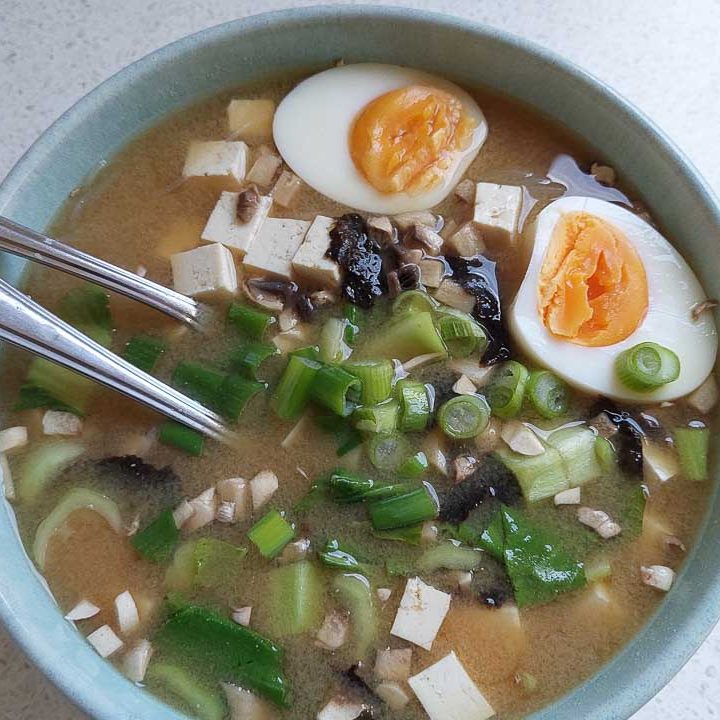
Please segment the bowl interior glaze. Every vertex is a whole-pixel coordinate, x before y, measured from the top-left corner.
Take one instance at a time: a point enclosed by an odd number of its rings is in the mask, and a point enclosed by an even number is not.
[[[0,186],[0,212],[39,230],[45,227],[73,189],[136,134],[167,113],[221,91],[291,69],[321,67],[341,57],[348,61],[375,61],[409,65],[444,75],[462,84],[483,85],[524,101],[583,137],[637,189],[698,273],[710,297],[720,297],[720,210],[710,191],[680,152],[647,119],[615,93],[568,62],[503,32],[450,17],[403,8],[364,7],[316,7],[261,15],[215,27],[173,43],[121,71],[75,105],[40,138]],[[714,549],[720,544],[720,500],[716,489],[701,530],[701,541],[693,548],[671,594],[636,638],[592,679],[534,716],[532,720],[623,720],[656,693],[679,670],[707,635],[720,613],[720,569]],[[14,520],[6,502],[0,503],[0,547],[4,548],[0,576],[0,617],[34,662],[79,706],[98,720],[179,720],[182,716],[134,687],[97,656],[62,617],[18,541]],[[8,256],[1,256],[0,274],[14,282],[21,282],[24,263]]]

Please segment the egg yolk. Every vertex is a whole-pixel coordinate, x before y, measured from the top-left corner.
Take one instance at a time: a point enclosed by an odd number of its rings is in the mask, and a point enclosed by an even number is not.
[[[601,218],[582,212],[566,214],[555,226],[539,276],[539,310],[545,327],[554,335],[579,345],[588,346],[608,346],[624,340],[636,330],[645,317],[648,305],[648,291],[646,273],[640,258],[624,234]]]
[[[406,192],[416,194],[430,189],[438,184],[451,164],[456,153],[468,148],[478,122],[465,112],[461,101],[447,92],[431,87],[412,85],[386,93],[370,102],[358,115],[351,130],[349,141],[350,154],[355,165],[373,187],[383,193]]]

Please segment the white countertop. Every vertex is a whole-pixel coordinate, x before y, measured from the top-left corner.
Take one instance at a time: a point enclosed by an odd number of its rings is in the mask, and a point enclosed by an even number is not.
[[[397,0],[391,4],[438,10],[478,20],[528,38],[565,55],[610,84],[652,117],[685,151],[712,185],[720,193],[720,2],[716,0],[605,0],[599,3],[582,0]],[[321,0],[211,0],[0,0],[0,177],[4,176],[23,151],[56,117],[90,89],[128,63],[177,38],[212,25],[266,9],[317,4]],[[720,717],[720,626],[665,690],[634,716],[633,720],[688,720]],[[79,720],[82,716],[25,659],[0,628],[0,720]]]

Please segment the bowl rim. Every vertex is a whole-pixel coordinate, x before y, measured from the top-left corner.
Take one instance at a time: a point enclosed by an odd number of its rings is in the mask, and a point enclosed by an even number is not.
[[[471,33],[479,39],[490,39],[553,65],[571,80],[610,104],[621,114],[644,129],[647,143],[672,161],[690,190],[699,198],[712,223],[720,229],[720,205],[713,191],[684,153],[650,118],[608,85],[570,60],[529,40],[484,23],[438,12],[405,7],[369,5],[318,5],[259,13],[206,28],[178,39],[136,60],[115,73],[80,98],[55,120],[20,157],[0,184],[0,212],[22,188],[26,179],[43,161],[45,154],[86,117],[92,114],[96,106],[134,82],[137,75],[152,75],[155,65],[169,63],[200,45],[212,44],[239,34],[250,33],[269,25],[288,26],[331,19],[407,21]],[[600,708],[602,715],[592,710],[585,720],[624,720],[656,695],[687,662],[709,634],[720,616],[720,569],[712,577],[701,590],[702,597],[683,616],[682,625],[666,640],[665,651],[651,668],[645,663],[638,667],[632,678],[613,688],[612,707]],[[127,720],[121,705],[111,712],[94,699],[93,689],[76,682],[69,671],[46,660],[44,652],[50,640],[33,631],[32,626],[19,621],[0,593],[0,619],[12,637],[36,666],[77,706],[97,720]],[[575,691],[593,682],[612,665],[630,653],[662,609],[662,605],[621,649],[592,676],[531,716],[535,720],[552,720],[553,708],[571,699]],[[704,536],[710,521],[708,513],[697,532],[698,540]],[[685,558],[684,567],[688,566],[699,543],[696,539],[694,550]]]

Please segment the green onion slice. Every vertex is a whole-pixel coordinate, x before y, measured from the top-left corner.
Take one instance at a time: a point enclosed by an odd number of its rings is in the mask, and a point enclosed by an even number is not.
[[[357,378],[340,367],[331,365],[325,365],[318,370],[310,387],[311,397],[317,402],[342,417],[348,416],[353,410],[361,396],[361,383]]]
[[[399,429],[404,432],[425,430],[429,422],[431,411],[431,402],[427,387],[423,383],[404,379],[397,382],[397,395],[400,405],[400,418]]]
[[[232,369],[244,376],[254,380],[258,379],[258,371],[263,363],[271,357],[279,354],[279,350],[275,345],[267,343],[249,343],[242,345],[232,352],[230,356],[230,365]]]
[[[276,510],[271,510],[248,531],[248,537],[256,546],[261,554],[266,557],[272,558],[279,554],[282,550],[293,538],[295,534],[293,527],[288,523],[280,512]]]
[[[496,369],[486,390],[487,399],[493,414],[502,419],[508,419],[516,416],[521,409],[529,376],[527,368],[519,362],[510,360],[502,364]]]
[[[475,352],[482,352],[487,345],[487,337],[483,328],[468,314],[453,308],[444,307],[436,312],[435,325],[451,356],[456,357],[467,357]]]
[[[650,342],[643,342],[623,352],[617,357],[615,367],[617,376],[621,383],[630,389],[640,392],[646,392],[656,389],[677,379],[680,373],[680,362],[678,356],[671,350],[656,343]]]
[[[359,430],[365,432],[388,434],[394,432],[397,428],[400,409],[398,402],[393,398],[382,403],[374,405],[360,407],[355,410],[352,417],[355,427]]]
[[[228,320],[244,335],[251,340],[261,341],[264,337],[270,327],[277,322],[276,318],[269,313],[262,311],[237,303],[233,303],[228,310]]]
[[[188,427],[173,421],[167,421],[160,426],[158,435],[158,439],[161,443],[175,447],[182,450],[192,456],[201,456],[204,448],[204,436],[198,432]]]
[[[370,461],[377,469],[390,472],[395,471],[403,465],[413,454],[410,444],[404,436],[398,433],[392,433],[388,434],[378,434],[372,437],[367,446],[368,453]]]
[[[360,380],[362,387],[359,401],[364,405],[374,405],[382,402],[389,398],[392,391],[392,385],[395,373],[394,364],[389,360],[380,360],[376,361],[367,361],[347,362],[342,365],[343,369]]]
[[[531,404],[539,415],[547,419],[554,419],[567,412],[569,401],[569,389],[566,383],[553,373],[547,370],[539,370],[531,373],[527,383],[526,392]]]
[[[425,484],[404,494],[377,501],[368,505],[368,512],[374,530],[386,530],[414,525],[437,517],[439,505],[436,495],[431,486]]]
[[[341,362],[351,355],[351,350],[345,341],[345,332],[348,321],[343,318],[332,317],[327,319],[321,331],[319,340],[320,356],[320,360],[326,363],[334,363]]]
[[[292,420],[297,418],[304,409],[309,400],[311,387],[318,371],[322,367],[320,363],[301,355],[294,354],[290,356],[285,370],[275,390],[272,402],[273,407],[277,415],[284,420]]]
[[[431,311],[439,306],[438,301],[427,293],[420,290],[407,290],[398,295],[393,304],[392,310],[394,314],[399,314],[409,312]]]
[[[453,398],[444,403],[440,408],[437,415],[437,422],[444,434],[453,439],[465,439],[473,437],[479,434],[487,427],[490,416],[490,408],[484,397],[475,395],[462,395]]]

